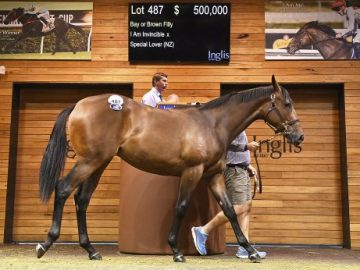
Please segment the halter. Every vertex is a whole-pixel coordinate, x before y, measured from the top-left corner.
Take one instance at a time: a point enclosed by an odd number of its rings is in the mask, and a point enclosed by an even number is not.
[[[275,112],[280,120],[284,119],[283,118],[279,110],[276,106],[275,102],[276,98],[276,96],[274,93],[270,95],[271,101],[271,106],[268,110],[264,118],[264,122],[274,131],[276,135],[281,134],[288,134],[292,133],[288,130],[288,126],[289,127],[300,121],[299,119],[296,119],[289,121],[286,120],[281,123],[282,128],[277,128],[271,124],[270,123],[268,120],[269,119],[269,115],[271,112]]]

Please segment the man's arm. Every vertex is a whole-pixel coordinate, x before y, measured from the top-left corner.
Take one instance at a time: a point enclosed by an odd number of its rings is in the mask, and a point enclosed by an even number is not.
[[[356,32],[355,21],[355,10],[353,8],[349,7],[348,9],[347,7],[347,14],[348,22],[347,29],[345,29],[342,33],[343,38],[345,38],[352,35],[355,30]]]
[[[259,146],[259,143],[255,141],[253,141],[246,144],[230,144],[229,148],[227,149],[233,152],[243,152],[248,150],[253,152],[257,150]]]

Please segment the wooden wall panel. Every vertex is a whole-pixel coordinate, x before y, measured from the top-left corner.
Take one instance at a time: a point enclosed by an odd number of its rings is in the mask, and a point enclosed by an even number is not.
[[[12,91],[14,82],[83,82],[134,83],[134,96],[137,101],[150,86],[151,75],[159,70],[168,73],[170,83],[168,93],[176,92],[183,101],[207,101],[220,95],[220,83],[228,82],[245,83],[243,82],[270,83],[270,74],[275,74],[280,82],[291,83],[345,83],[345,115],[348,170],[351,241],[353,248],[360,248],[360,164],[358,160],[360,152],[359,131],[360,109],[360,61],[264,61],[264,1],[260,0],[249,1],[244,5],[238,1],[232,1],[231,27],[231,63],[227,66],[185,65],[130,65],[127,61],[127,11],[128,1],[122,0],[94,0],[94,28],[92,61],[1,61],[0,64],[6,66],[7,71],[6,75],[0,75],[0,232],[3,236],[4,228],[9,156]],[[289,205],[283,216],[295,226],[300,222],[298,217],[311,217],[326,224],[328,217],[317,217],[316,210],[304,205],[304,210],[294,215],[293,206]],[[307,152],[309,160],[314,160],[332,170],[337,163],[338,157],[324,159],[318,155],[317,150]],[[272,222],[270,216],[259,219],[254,218],[263,207],[258,206],[254,212],[253,225],[255,230],[261,231],[262,235],[267,235],[268,231],[260,228],[257,222]],[[334,191],[333,187],[325,185],[316,188],[326,192],[317,194],[326,202],[336,200],[336,195],[329,195],[330,190]],[[106,240],[117,239],[110,235],[117,232],[113,229],[114,223],[109,223],[104,230],[104,235],[93,240]],[[287,201],[287,194],[281,193],[277,199],[266,197],[276,211],[278,201]],[[95,206],[96,211],[112,213],[114,200],[109,205]],[[45,213],[34,213],[34,219],[42,219],[42,225],[47,223],[48,212]],[[315,148],[321,139],[311,135],[306,143]],[[330,236],[326,230],[322,233],[320,241],[326,242],[328,238],[337,239],[334,235]],[[309,193],[293,195],[302,202],[307,200]],[[324,136],[335,137],[331,130],[320,129]],[[297,242],[297,235],[292,235],[288,229],[286,238]],[[336,181],[337,173],[332,172],[333,179],[326,180],[333,185]],[[340,211],[336,204],[331,204],[332,208],[323,211]],[[323,119],[336,124],[335,115]],[[28,210],[25,206],[17,212],[19,217]],[[37,178],[35,169],[27,177]],[[38,157],[30,165],[36,169]],[[338,218],[332,218],[327,222],[338,223]],[[37,134],[29,134],[29,140],[36,138]],[[314,168],[309,164],[303,164],[303,168]],[[51,204],[42,208],[50,212]],[[88,229],[92,232],[94,227],[90,225]],[[327,172],[318,172],[319,177]],[[105,181],[114,181],[111,176]],[[239,38],[243,34],[247,34],[246,38]],[[334,145],[330,152],[336,152]],[[34,148],[39,148],[39,144],[34,144]],[[311,229],[307,228],[305,232],[310,233]],[[24,155],[25,160],[32,157]],[[30,127],[24,127],[27,133]],[[271,172],[276,175],[283,172]],[[36,186],[28,186],[35,190]],[[36,118],[28,121],[38,121]],[[270,191],[266,196],[272,196]],[[71,224],[71,220],[65,224]],[[45,235],[43,231],[38,233]]]

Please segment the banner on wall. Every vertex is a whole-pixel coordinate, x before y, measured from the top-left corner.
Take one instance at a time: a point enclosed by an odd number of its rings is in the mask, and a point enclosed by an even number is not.
[[[360,30],[358,30],[360,22],[360,0],[314,0],[292,1],[285,1],[265,0],[265,59],[268,60],[320,60],[327,59],[331,60],[338,59],[360,59]]]
[[[14,2],[0,2],[0,59],[16,59],[39,60],[91,60],[91,46],[92,28],[93,6],[93,2]]]

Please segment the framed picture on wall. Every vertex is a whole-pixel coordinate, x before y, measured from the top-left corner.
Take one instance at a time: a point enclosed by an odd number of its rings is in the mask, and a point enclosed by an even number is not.
[[[0,59],[48,60],[91,60],[91,46],[92,28],[93,6],[93,2],[35,2],[5,1],[0,3]]]
[[[292,1],[285,1],[265,0],[265,60],[315,60],[360,59],[360,31],[358,30],[360,22],[360,0],[314,0]]]

